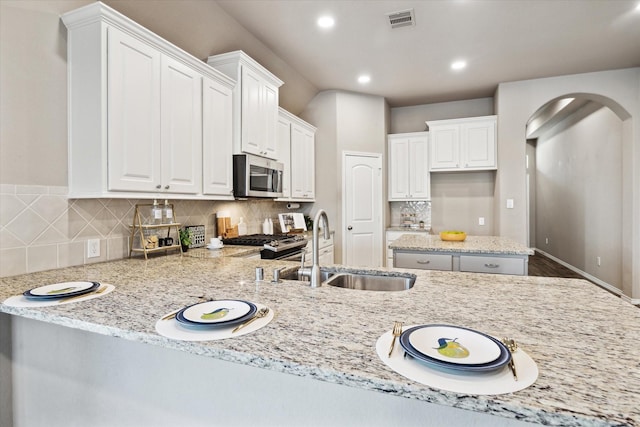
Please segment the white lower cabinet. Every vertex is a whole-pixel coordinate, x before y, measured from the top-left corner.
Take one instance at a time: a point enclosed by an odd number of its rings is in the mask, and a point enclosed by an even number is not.
[[[326,266],[335,264],[334,257],[334,246],[333,233],[331,234],[329,239],[325,239],[320,232],[318,244],[319,248],[319,262],[320,266]],[[307,244],[305,248],[306,252],[305,259],[305,266],[311,266],[313,262],[312,254],[313,248],[313,243],[311,238]]]
[[[409,229],[406,231],[386,231],[386,241],[385,245],[386,251],[386,267],[394,267],[394,257],[393,250],[389,248],[389,245],[393,243],[397,239],[401,236],[405,234],[423,235],[427,232],[419,232],[413,231],[413,232]]]

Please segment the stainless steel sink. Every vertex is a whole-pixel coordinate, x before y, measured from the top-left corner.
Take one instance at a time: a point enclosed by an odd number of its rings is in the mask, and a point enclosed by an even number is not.
[[[391,276],[371,274],[337,273],[322,284],[351,289],[377,291],[398,291],[407,290],[413,287],[416,279],[416,275]]]
[[[327,285],[349,289],[379,291],[397,291],[406,290],[412,288],[416,280],[416,276],[412,274],[397,274],[392,276],[372,273],[370,274],[336,271],[321,270],[321,280],[323,285]],[[294,270],[281,276],[283,280],[300,280],[309,281],[298,277],[297,271]]]

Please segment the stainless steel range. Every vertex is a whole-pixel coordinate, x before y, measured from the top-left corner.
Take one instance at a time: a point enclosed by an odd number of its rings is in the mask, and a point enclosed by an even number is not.
[[[277,234],[273,235],[259,234],[254,234],[223,239],[223,243],[227,245],[260,246],[264,248],[260,251],[262,259],[277,259],[284,260],[288,259],[295,260],[300,258],[300,255],[307,244],[307,240],[302,234]]]

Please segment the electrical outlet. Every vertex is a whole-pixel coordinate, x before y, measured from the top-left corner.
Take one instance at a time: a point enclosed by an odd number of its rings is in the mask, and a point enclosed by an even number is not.
[[[100,240],[98,239],[88,239],[87,242],[87,258],[92,258],[99,257],[100,255]]]
[[[506,202],[506,208],[509,209],[513,209],[514,207],[514,199],[507,199]]]
[[[480,226],[484,226],[485,224],[485,218],[483,217],[479,217],[478,219],[478,223]]]
[[[547,236],[545,239],[545,244],[549,244],[549,239]]]
[[[600,267],[601,265],[601,258],[599,255],[597,258],[597,266]]]

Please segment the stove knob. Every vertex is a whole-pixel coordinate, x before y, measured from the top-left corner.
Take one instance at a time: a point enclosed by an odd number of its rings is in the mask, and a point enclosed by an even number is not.
[[[276,240],[272,240],[270,243],[270,245],[275,247],[279,245],[279,242]]]

